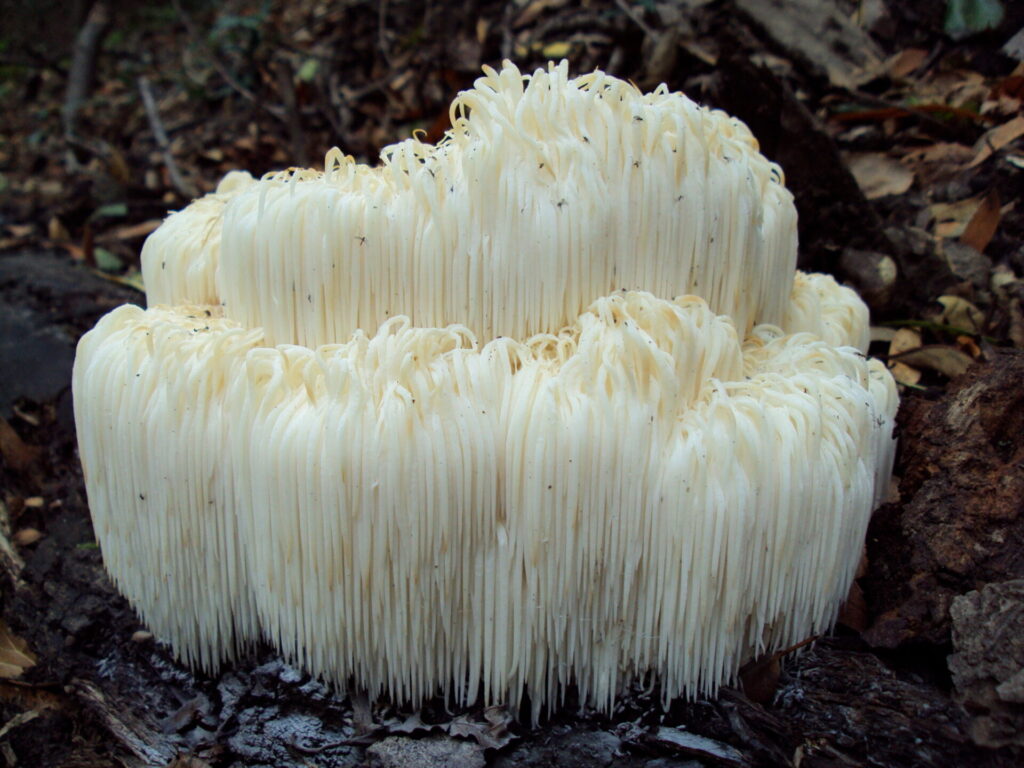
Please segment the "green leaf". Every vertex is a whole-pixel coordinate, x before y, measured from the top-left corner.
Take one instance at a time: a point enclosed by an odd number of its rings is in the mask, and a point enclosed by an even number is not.
[[[128,215],[128,208],[126,204],[122,202],[117,203],[112,203],[101,206],[94,211],[90,217],[91,219],[112,218],[119,218]]]
[[[297,74],[298,79],[303,82],[310,82],[315,77],[319,67],[319,63],[317,59],[310,58],[305,61],[300,68]]]
[[[947,0],[947,6],[944,24],[944,31],[954,39],[958,40],[979,32],[998,27],[1004,16],[1004,10],[1000,0]]]
[[[124,266],[121,259],[106,249],[101,247],[94,248],[94,256],[97,267],[102,271],[107,272],[118,272],[122,270]]]

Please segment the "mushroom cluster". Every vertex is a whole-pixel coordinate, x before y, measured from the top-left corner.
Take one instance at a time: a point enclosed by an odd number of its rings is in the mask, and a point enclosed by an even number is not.
[[[528,692],[536,714],[575,684],[582,698],[606,709],[627,681],[654,673],[664,699],[711,692],[751,657],[829,628],[852,580],[867,522],[891,471],[896,390],[884,366],[866,357],[868,310],[854,293],[827,276],[796,274],[796,213],[778,167],[765,160],[744,124],[661,88],[649,94],[601,72],[570,79],[566,63],[524,76],[508,62],[454,99],[451,130],[436,147],[412,138],[385,149],[376,169],[330,151],[323,172],[295,169],[258,179],[232,173],[214,193],[174,214],[148,239],[142,254],[149,309],[124,306],[108,314],[79,344],[73,382],[80,451],[97,538],[111,576],[154,632],[190,663],[210,670],[263,639],[318,676],[412,703],[439,692],[456,702],[517,702]]]

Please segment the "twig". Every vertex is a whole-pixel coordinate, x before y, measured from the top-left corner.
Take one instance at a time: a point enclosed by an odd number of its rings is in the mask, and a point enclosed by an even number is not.
[[[87,97],[92,84],[95,68],[96,55],[110,22],[109,8],[104,0],[99,0],[90,10],[84,24],[76,36],[62,112],[62,126],[66,137],[74,135],[79,109]]]
[[[196,197],[196,191],[186,183],[177,166],[170,148],[170,143],[161,121],[151,87],[147,78],[143,75],[137,78],[138,86],[154,137],[161,150],[163,160],[168,172],[172,185],[178,193],[188,200]]]
[[[234,76],[218,58],[200,34],[193,23],[191,18],[182,6],[180,0],[172,0],[172,4],[190,38],[205,51],[212,65],[231,88],[244,98],[258,107],[262,108],[282,122],[287,122],[287,117],[284,110],[279,106],[267,104],[261,100],[250,90],[240,82]]]
[[[887,115],[894,117],[906,116],[915,118],[923,124],[931,127],[941,136],[961,138],[961,133],[949,125],[937,119],[927,112],[931,111],[952,113],[962,117],[966,116],[975,121],[985,121],[986,117],[967,112],[954,107],[929,105],[906,106],[893,103],[881,97],[855,89],[846,89],[849,94],[860,102],[872,105],[880,110],[894,110],[893,114]],[[842,114],[832,115],[832,119],[842,120]]]
[[[657,33],[652,29],[632,7],[626,0],[616,0],[616,4],[629,16],[632,21],[638,25],[645,34],[653,39],[657,38]]]
[[[392,64],[389,47],[386,38],[386,26],[388,6],[388,0],[380,0],[378,4],[378,45],[382,55],[390,67]]]

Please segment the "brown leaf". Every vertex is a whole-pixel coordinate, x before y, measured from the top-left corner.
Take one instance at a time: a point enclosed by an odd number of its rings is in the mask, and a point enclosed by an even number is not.
[[[760,657],[742,667],[739,673],[739,679],[745,695],[752,701],[763,705],[771,701],[778,686],[781,673],[780,659],[774,652]]]
[[[917,48],[908,48],[892,56],[887,63],[888,71],[889,76],[895,79],[900,79],[905,77],[919,68],[927,59],[929,52],[927,49]]]
[[[471,738],[484,749],[500,749],[516,738],[509,730],[508,726],[514,720],[504,708],[498,707],[488,707],[484,714],[484,721],[480,720],[478,715],[472,714],[464,714],[453,719],[447,728],[449,735]]]
[[[948,377],[952,378],[965,372],[974,362],[971,357],[954,347],[942,345],[928,345],[903,353],[896,358],[897,362],[920,368],[925,368],[936,371]]]
[[[946,163],[960,165],[969,161],[973,158],[974,152],[971,148],[963,144],[947,142],[940,142],[909,152],[903,158],[904,162],[912,164],[923,163]]]
[[[888,354],[891,357],[898,355],[909,350],[919,348],[922,344],[920,333],[916,330],[911,328],[900,328],[895,333],[890,343]]]
[[[22,547],[31,545],[39,541],[44,536],[41,532],[34,528],[25,528],[18,531],[13,537],[14,543]]]
[[[884,153],[853,153],[846,156],[850,170],[864,194],[869,200],[891,195],[904,194],[913,184],[914,174],[900,162]]]
[[[922,372],[901,362],[894,362],[892,358],[906,351],[919,348],[922,344],[920,333],[912,328],[901,328],[896,331],[891,340],[888,352],[890,360],[888,366],[898,383],[916,385],[922,376]]]
[[[997,97],[1001,96],[1005,96],[1016,99],[1024,99],[1024,76],[1020,75],[1010,75],[997,83],[993,88],[993,95]]]
[[[1000,220],[1001,210],[1001,205],[998,191],[993,188],[983,199],[966,226],[960,238],[960,242],[976,249],[979,253],[983,252],[990,242],[996,231]]]
[[[42,451],[39,447],[26,444],[4,418],[0,415],[0,453],[7,465],[18,472],[25,472],[35,464],[40,458]]]
[[[955,237],[960,237],[966,229],[967,225],[974,216],[984,200],[980,195],[947,203],[935,203],[929,206],[929,212],[934,223],[934,231],[937,236],[950,238]]]
[[[66,240],[70,240],[71,236],[62,221],[56,216],[52,216],[49,221],[47,227],[47,233],[48,239],[57,241]]]
[[[984,328],[985,314],[973,304],[962,297],[951,295],[943,295],[936,300],[943,308],[938,318],[940,323],[971,332],[979,332]]]
[[[981,164],[997,151],[1024,135],[1024,116],[1018,116],[1011,120],[986,132],[975,145],[975,157],[966,167],[971,168]]]
[[[910,385],[914,385],[918,383],[922,376],[922,371],[900,362],[890,362],[889,367],[895,380],[900,384]]]
[[[17,678],[27,669],[35,665],[36,661],[34,656],[28,649],[27,642],[11,633],[6,624],[0,621],[0,678],[8,679]]]
[[[973,337],[960,335],[956,339],[956,343],[958,348],[975,360],[980,360],[982,355],[982,351]]]

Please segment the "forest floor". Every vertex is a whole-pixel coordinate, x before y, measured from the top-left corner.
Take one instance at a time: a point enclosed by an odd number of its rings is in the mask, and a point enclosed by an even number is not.
[[[678,3],[544,0],[450,4],[396,0],[384,3],[173,2],[160,4],[41,1],[33,14],[9,12],[0,41],[0,680],[0,756],[8,766],[484,766],[1010,766],[1024,763],[1024,113],[1024,9],[1005,2],[1003,22],[993,29],[954,29],[934,1],[688,0]],[[901,389],[900,450],[890,494],[873,519],[856,583],[832,635],[749,665],[718,697],[660,707],[657,689],[627,691],[611,715],[568,704],[537,727],[499,707],[450,711],[438,700],[415,712],[333,691],[263,648],[217,675],[194,674],[150,634],[108,580],[95,544],[77,455],[69,384],[75,344],[100,316],[124,302],[143,303],[138,250],[166,213],[211,190],[227,170],[265,171],[316,163],[332,145],[371,163],[383,146],[421,129],[432,142],[444,135],[452,96],[505,57],[525,71],[565,57],[577,73],[600,68],[648,89],[661,83],[742,118],[783,169],[800,211],[801,267],[831,273],[860,290],[873,312],[872,354],[888,361]]]

